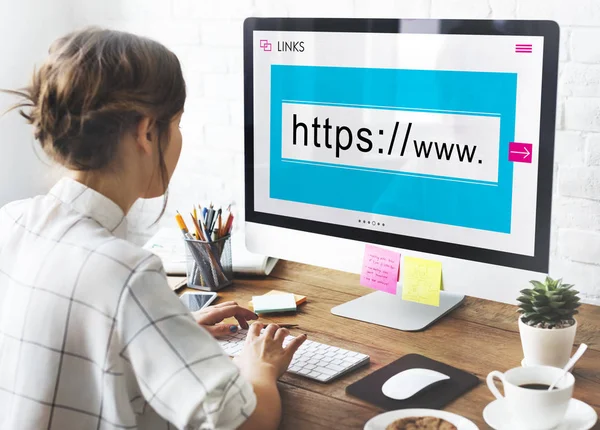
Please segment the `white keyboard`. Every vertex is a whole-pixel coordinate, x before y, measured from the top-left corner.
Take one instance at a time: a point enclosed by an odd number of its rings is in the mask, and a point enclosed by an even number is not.
[[[369,362],[371,358],[367,355],[308,340],[306,340],[300,347],[295,354],[289,367],[288,372],[302,376],[322,382],[328,382]],[[238,332],[230,336],[218,339],[221,346],[229,356],[235,356],[241,352],[247,334],[247,330],[240,329]],[[293,337],[288,335],[284,341],[284,347]]]

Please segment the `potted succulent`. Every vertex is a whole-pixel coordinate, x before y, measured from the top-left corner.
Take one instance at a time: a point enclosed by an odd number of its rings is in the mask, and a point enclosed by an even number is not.
[[[578,322],[574,317],[578,312],[577,308],[580,306],[579,292],[573,289],[573,285],[563,283],[561,279],[557,280],[546,277],[545,282],[531,281],[533,288],[521,290],[521,295],[518,299],[520,316],[519,321],[519,328],[524,356],[523,365],[545,365],[557,367],[563,367],[569,359],[571,354]]]

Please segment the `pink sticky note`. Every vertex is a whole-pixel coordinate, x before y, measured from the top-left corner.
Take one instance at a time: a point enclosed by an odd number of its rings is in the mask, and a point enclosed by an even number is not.
[[[395,294],[399,277],[400,254],[371,245],[366,244],[360,281],[361,285],[374,289],[386,292],[391,294]]]

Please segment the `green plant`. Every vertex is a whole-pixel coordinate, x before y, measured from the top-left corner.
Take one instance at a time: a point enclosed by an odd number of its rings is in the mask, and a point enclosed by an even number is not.
[[[577,308],[581,305],[578,291],[572,289],[573,285],[569,284],[563,284],[562,279],[554,280],[547,276],[544,282],[530,281],[534,288],[521,290],[521,295],[517,300],[520,304],[518,310],[521,314],[522,321],[531,326],[543,328],[561,328],[570,326],[575,323],[574,317],[578,312]]]

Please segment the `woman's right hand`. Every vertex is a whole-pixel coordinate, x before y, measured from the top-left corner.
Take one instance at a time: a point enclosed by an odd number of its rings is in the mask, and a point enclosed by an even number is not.
[[[234,361],[239,368],[243,376],[252,381],[260,380],[265,378],[275,381],[286,372],[294,354],[307,337],[305,334],[294,338],[286,347],[283,347],[283,342],[289,331],[274,324],[269,324],[261,335],[263,324],[256,322],[250,326],[242,352],[234,358]]]

